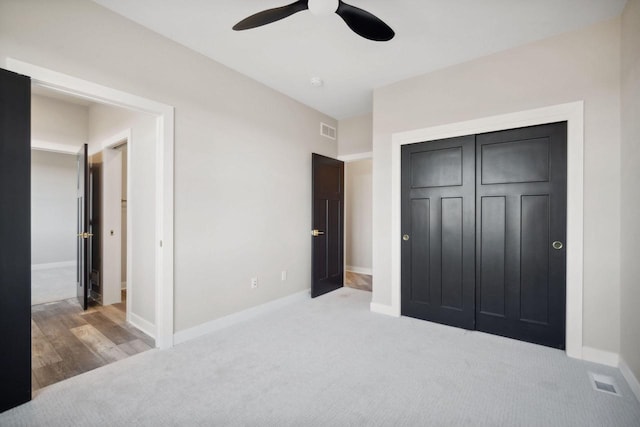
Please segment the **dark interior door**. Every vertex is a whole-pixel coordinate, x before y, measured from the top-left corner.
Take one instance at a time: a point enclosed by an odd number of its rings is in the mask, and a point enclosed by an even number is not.
[[[313,153],[312,158],[312,273],[311,295],[313,298],[339,288],[343,286],[344,262],[343,246],[344,220],[344,163],[340,161]]]
[[[2,340],[0,355],[0,412],[1,412],[31,400],[31,237],[30,192],[30,78],[0,69],[0,202],[3,206],[0,210],[0,336]]]
[[[88,152],[88,145],[84,144],[80,149],[77,155],[77,297],[79,302],[83,309],[87,310],[88,300],[88,285],[90,280],[89,255],[91,234],[89,227],[89,210],[90,206],[89,199],[89,175]]]
[[[407,145],[402,148],[402,255],[402,314],[422,319],[470,329],[474,329],[475,255],[475,137],[469,136],[424,143]]]
[[[100,228],[102,224],[102,161],[100,155],[94,155],[89,158],[89,223],[90,237],[88,246],[89,252],[88,258],[89,262],[87,268],[89,272],[89,283],[88,288],[89,300],[98,301],[102,301],[102,285],[101,281],[102,261],[102,237]]]
[[[565,297],[566,255],[564,247],[566,232],[566,122],[477,135],[477,173],[476,177],[477,193],[477,330],[563,349],[565,345]]]

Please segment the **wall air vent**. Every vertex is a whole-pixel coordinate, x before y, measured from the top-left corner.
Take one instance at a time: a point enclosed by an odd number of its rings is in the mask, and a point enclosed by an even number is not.
[[[337,134],[336,128],[333,127],[321,122],[320,127],[320,134],[325,137],[334,140],[336,140]]]

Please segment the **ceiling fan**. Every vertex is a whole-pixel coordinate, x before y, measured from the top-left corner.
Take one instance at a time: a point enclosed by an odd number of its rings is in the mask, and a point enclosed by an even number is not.
[[[395,33],[387,24],[372,14],[364,10],[345,3],[341,0],[300,0],[285,6],[270,9],[259,12],[244,19],[233,26],[233,30],[240,31],[254,28],[268,24],[282,19],[294,14],[309,9],[313,15],[326,15],[332,13],[338,14],[353,31],[364,38],[375,41],[389,41],[394,37]]]

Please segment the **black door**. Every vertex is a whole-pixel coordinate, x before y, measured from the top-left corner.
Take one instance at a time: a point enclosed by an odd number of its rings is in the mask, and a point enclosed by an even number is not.
[[[312,158],[312,272],[311,297],[316,297],[339,288],[343,286],[344,260],[343,247],[344,213],[344,162],[313,153]]]
[[[30,78],[0,69],[0,200],[2,204],[0,211],[0,334],[2,340],[0,355],[0,412],[1,412],[31,400],[31,283],[30,164]]]
[[[566,255],[564,247],[566,232],[566,122],[404,146],[402,152],[402,227],[405,239],[402,245],[402,314],[414,317],[491,333],[563,349],[565,342]]]
[[[406,145],[402,149],[402,228],[403,232],[402,253],[402,314],[409,316],[470,329],[474,328],[475,256],[475,195],[475,140],[472,135],[427,143]]]
[[[89,211],[90,205],[89,200],[89,184],[88,144],[84,144],[80,149],[77,155],[77,297],[80,304],[85,311],[87,309],[88,301],[88,285],[90,281],[89,255],[91,234],[89,227]]]
[[[477,220],[477,276],[476,321],[478,330],[563,349],[565,345],[565,287],[566,255],[564,247],[566,232],[566,122],[477,135],[476,150]]]

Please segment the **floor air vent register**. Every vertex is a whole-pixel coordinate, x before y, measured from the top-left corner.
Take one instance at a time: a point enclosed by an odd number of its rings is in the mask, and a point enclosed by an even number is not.
[[[615,381],[612,377],[596,374],[590,372],[589,375],[592,386],[594,390],[605,393],[617,396],[621,396],[621,393],[618,391],[619,389]]]

